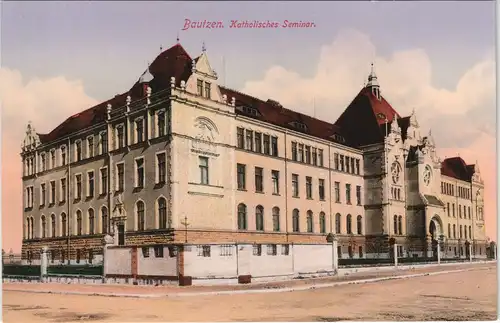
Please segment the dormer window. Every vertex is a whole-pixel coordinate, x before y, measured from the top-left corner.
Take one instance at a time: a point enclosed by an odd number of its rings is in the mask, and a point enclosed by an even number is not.
[[[259,116],[259,114],[258,110],[252,107],[242,106],[238,107],[237,108],[237,109],[249,115],[255,116]]]
[[[301,131],[307,131],[307,127],[304,123],[298,122],[292,122],[291,125],[297,129]]]
[[[372,90],[373,95],[379,100],[381,100],[380,93],[380,91],[378,87],[373,87]]]
[[[346,142],[345,141],[345,138],[342,136],[338,134],[335,134],[330,137],[335,141],[342,143]]]
[[[205,82],[205,98],[210,99],[211,99],[211,83],[207,82]]]
[[[203,94],[203,80],[199,79],[197,81],[197,94],[200,96],[204,95]]]

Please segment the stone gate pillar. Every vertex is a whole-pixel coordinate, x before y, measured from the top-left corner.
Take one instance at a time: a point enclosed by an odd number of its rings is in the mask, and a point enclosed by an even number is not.
[[[41,250],[40,261],[41,259],[40,268],[40,276],[41,282],[45,282],[46,281],[47,271],[48,262],[47,255],[48,247],[44,246]]]

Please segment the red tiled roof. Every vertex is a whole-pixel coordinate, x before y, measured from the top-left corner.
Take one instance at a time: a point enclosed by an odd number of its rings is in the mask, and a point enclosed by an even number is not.
[[[441,168],[441,174],[447,176],[460,180],[465,181],[471,181],[472,176],[474,173],[474,165],[467,165],[464,160],[460,157],[451,157],[453,158],[448,158],[442,161]]]

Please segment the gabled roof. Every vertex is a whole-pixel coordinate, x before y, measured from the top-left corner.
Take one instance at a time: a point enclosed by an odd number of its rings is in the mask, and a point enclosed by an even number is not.
[[[359,146],[367,145],[382,142],[385,136],[385,127],[386,119],[390,124],[396,114],[399,119],[401,117],[381,95],[379,100],[373,93],[371,87],[364,87],[358,94],[336,121],[335,124],[342,129],[348,140]]]
[[[448,158],[442,161],[441,168],[441,174],[450,177],[460,180],[470,182],[474,173],[474,165],[467,165],[464,160],[460,157],[451,157],[453,158]]]

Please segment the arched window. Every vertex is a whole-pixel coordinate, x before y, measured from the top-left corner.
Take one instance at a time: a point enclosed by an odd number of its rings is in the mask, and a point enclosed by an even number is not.
[[[145,229],[145,218],[144,216],[145,206],[143,201],[137,201],[136,205],[137,219],[137,230],[140,231],[144,231]]]
[[[101,209],[101,213],[102,229],[102,233],[108,233],[109,221],[107,209],[105,206],[102,206]]]
[[[300,230],[300,218],[299,211],[298,209],[294,209],[292,213],[292,220],[293,232],[299,232]]]
[[[30,234],[32,239],[35,238],[34,233],[34,219],[32,216],[30,219],[31,226],[30,224]]]
[[[347,234],[352,234],[352,217],[349,213],[346,218],[346,226]]]
[[[402,216],[399,216],[398,219],[398,229],[399,235],[402,235],[403,234],[402,223]]]
[[[162,197],[158,199],[158,210],[159,228],[162,229],[166,229],[167,227],[167,218],[166,199]]]
[[[396,234],[397,236],[398,232],[397,222],[398,218],[397,215],[394,215],[393,220],[393,222],[394,234]]]
[[[335,230],[336,234],[340,234],[341,232],[341,214],[337,213],[335,216]]]
[[[363,216],[359,215],[357,217],[357,234],[361,235],[362,233],[362,217]]]
[[[56,237],[56,218],[55,214],[52,214],[51,217],[51,235],[52,237]]]
[[[67,218],[65,213],[63,212],[61,215],[61,234],[64,238],[67,234]]]
[[[89,231],[88,230],[89,235],[94,235],[95,233],[95,220],[94,211],[93,209],[89,209],[88,211],[88,215]]]
[[[462,239],[463,237],[463,228],[461,224],[459,227],[459,238]]]
[[[25,228],[25,239],[30,239],[29,233],[30,231],[30,219],[28,218],[26,219]]]
[[[238,230],[247,230],[247,207],[245,204],[241,203],[238,206]]]
[[[451,235],[451,224],[448,224],[448,238],[449,238],[453,237]]]
[[[264,208],[260,205],[258,205],[255,210],[256,230],[260,231],[264,231]]]
[[[46,218],[43,214],[41,217],[41,237],[44,238],[46,237]]]
[[[278,207],[274,207],[272,210],[273,229],[273,231],[278,232],[280,231],[280,210]]]
[[[326,233],[326,221],[325,214],[324,212],[320,212],[319,220],[320,228],[320,233]]]
[[[453,224],[453,238],[456,238],[456,226],[457,225]]]
[[[472,239],[472,230],[470,225],[469,227],[469,239],[473,240]]]
[[[308,210],[307,213],[307,232],[312,233],[313,231],[313,212],[310,210]]]
[[[83,233],[82,218],[82,214],[80,210],[77,210],[76,214],[77,220],[77,235],[82,235]]]

